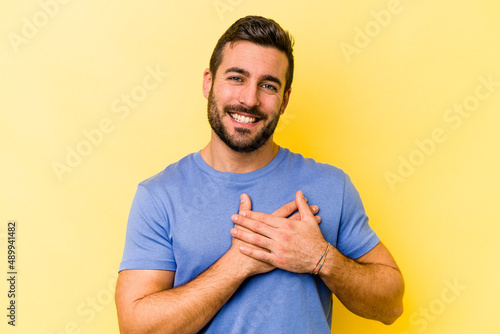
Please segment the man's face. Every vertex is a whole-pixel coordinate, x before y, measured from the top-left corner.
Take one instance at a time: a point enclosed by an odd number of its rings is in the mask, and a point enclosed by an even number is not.
[[[208,99],[208,118],[213,131],[228,147],[238,152],[251,152],[259,148],[267,142],[272,135],[278,123],[279,117],[285,110],[290,92],[283,93],[283,89],[285,84],[288,61],[284,53],[275,48],[269,47],[262,47],[247,41],[237,41],[231,46],[228,42],[224,49],[223,58],[214,79],[209,70],[205,70],[204,81],[204,94]]]

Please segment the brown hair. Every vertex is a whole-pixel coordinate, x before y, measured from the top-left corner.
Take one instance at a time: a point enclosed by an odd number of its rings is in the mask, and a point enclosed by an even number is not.
[[[249,41],[258,45],[268,47],[274,47],[286,54],[288,61],[288,66],[286,74],[286,80],[284,93],[288,91],[292,84],[294,67],[293,48],[294,41],[292,36],[273,20],[258,16],[247,16],[238,20],[229,27],[225,33],[221,36],[216,45],[210,59],[210,70],[214,79],[217,70],[222,61],[224,46],[228,43],[232,44],[237,41],[242,40]]]

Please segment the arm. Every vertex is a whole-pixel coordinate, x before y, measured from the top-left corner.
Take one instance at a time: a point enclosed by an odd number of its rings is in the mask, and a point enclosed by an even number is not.
[[[195,333],[202,329],[235,292],[240,285],[247,277],[272,270],[273,266],[243,255],[239,250],[242,242],[234,238],[231,247],[217,262],[196,278],[182,286],[173,288],[175,272],[158,270],[124,270],[119,274],[116,291],[116,303],[120,328],[121,333]],[[287,217],[297,210],[295,202],[289,202],[272,214],[281,217]],[[248,195],[242,195],[240,206],[240,210],[251,210],[251,203]],[[312,212],[318,212],[318,207],[312,207]]]
[[[356,260],[352,260],[344,256],[335,248],[331,247],[319,275],[332,292],[336,294],[346,307],[354,313],[366,318],[378,320],[386,324],[394,322],[402,313],[402,298],[404,290],[404,284],[402,276],[394,260],[384,245],[380,243],[366,254]],[[300,222],[271,216],[261,213],[249,211],[243,211],[231,218],[238,226],[230,232],[233,236],[245,242],[240,248],[241,252],[258,260],[266,262],[285,270],[300,273],[310,273],[325,250],[327,243],[315,221],[307,203],[300,190],[296,195],[297,206],[300,214]],[[246,229],[241,231],[240,226]]]
[[[387,325],[393,323],[403,312],[403,305],[402,300],[404,292],[404,281],[398,267],[387,248],[380,243],[366,254],[355,260],[350,259],[341,254],[338,250],[332,247],[327,255],[326,261],[319,274],[320,277],[330,289],[350,311],[363,317],[380,321]]]
[[[171,271],[139,270],[126,270],[121,272],[118,279],[116,291],[116,302],[121,333],[196,333],[207,323],[233,294],[249,273],[241,269],[241,258],[232,248],[212,266],[199,276],[190,282],[180,287],[172,288],[175,272]]]

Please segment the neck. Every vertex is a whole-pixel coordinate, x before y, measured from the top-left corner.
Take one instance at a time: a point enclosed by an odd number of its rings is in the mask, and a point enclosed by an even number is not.
[[[279,146],[273,142],[272,137],[268,140],[268,142],[258,149],[249,153],[242,153],[234,151],[221,141],[216,135],[212,134],[212,138],[208,144],[200,152],[201,156],[206,163],[214,169],[222,172],[245,173],[251,172],[264,167],[275,157],[279,150]]]

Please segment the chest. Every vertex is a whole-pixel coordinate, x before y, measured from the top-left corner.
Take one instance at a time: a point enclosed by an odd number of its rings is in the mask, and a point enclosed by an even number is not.
[[[230,217],[239,211],[239,198],[242,193],[246,193],[250,196],[252,203],[252,210],[270,214],[283,205],[294,199],[295,190],[287,189],[260,183],[242,185],[228,184],[221,182],[206,181],[199,184],[194,191],[186,189],[178,189],[176,193],[171,195],[176,196],[177,205],[169,214],[170,235],[177,268],[174,286],[181,285],[193,279],[213,264],[231,247],[232,239],[230,232],[234,225]],[[321,228],[325,237],[331,242],[335,242],[338,229],[339,211],[332,202],[334,199],[323,196],[319,198],[314,198],[312,189],[308,189],[307,185],[299,185],[305,194],[310,193],[309,202],[319,206],[322,219]]]

